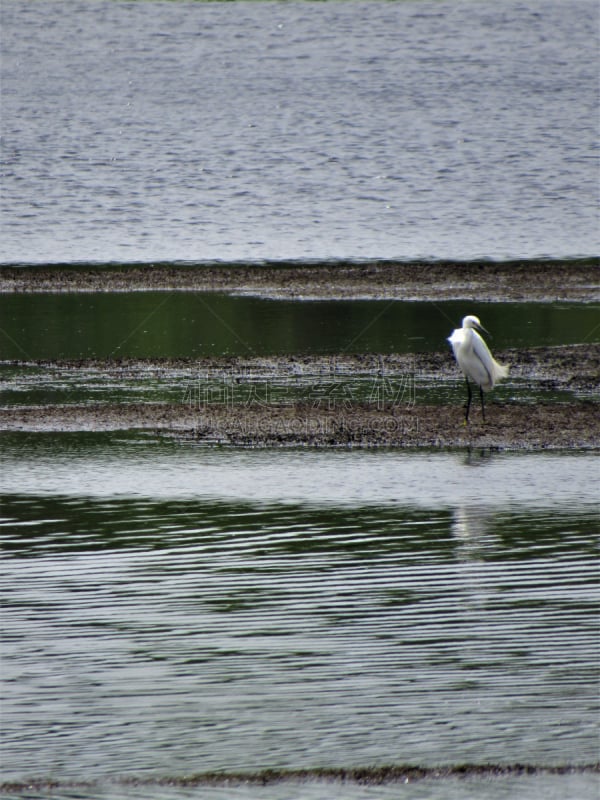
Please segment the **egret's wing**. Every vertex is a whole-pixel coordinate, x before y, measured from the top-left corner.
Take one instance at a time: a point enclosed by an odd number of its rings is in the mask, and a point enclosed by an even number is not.
[[[475,331],[473,331],[473,351],[479,366],[481,377],[480,385],[482,389],[487,390],[491,389],[500,380],[508,375],[508,369],[496,362],[482,337]]]

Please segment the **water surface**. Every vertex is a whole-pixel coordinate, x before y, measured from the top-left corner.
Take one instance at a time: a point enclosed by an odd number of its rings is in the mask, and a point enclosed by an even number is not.
[[[506,0],[502,3],[428,2],[269,3],[109,2],[64,2],[13,0],[2,4],[2,262],[232,261],[325,258],[454,258],[598,255],[599,249],[597,206],[597,86],[598,8],[594,0]]]
[[[331,300],[309,301],[273,300],[208,293],[147,292],[138,293],[0,294],[0,360],[20,359],[143,358],[197,358],[205,356],[254,356],[352,353],[435,352],[449,348],[447,337],[467,313],[477,313],[492,336],[490,343],[493,349],[600,342],[599,305],[591,303],[481,303],[477,301],[411,302],[395,300]]]
[[[599,523],[594,454],[485,455],[383,452],[245,451],[197,448],[133,436],[4,434],[2,438],[2,504],[4,621],[3,777],[105,778],[118,775],[182,775],[196,771],[396,763],[436,764],[529,762],[544,765],[593,762],[597,743],[598,583],[597,552]],[[390,786],[380,796],[399,796]]]

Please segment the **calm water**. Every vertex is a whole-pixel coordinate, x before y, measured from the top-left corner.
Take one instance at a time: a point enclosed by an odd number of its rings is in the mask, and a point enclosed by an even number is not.
[[[2,37],[2,262],[9,262],[346,258],[477,257],[597,255],[599,248],[597,201],[598,5],[592,0],[507,0],[503,2],[387,2],[307,3],[69,2],[6,0],[0,8]]]
[[[597,758],[598,532],[597,457],[589,454],[512,456],[458,453],[233,451],[182,446],[134,436],[4,434],[2,437],[1,525],[4,557],[3,733],[4,778],[37,776],[101,780],[116,775],[187,775],[198,770],[416,763],[423,765],[473,763],[584,764]],[[589,776],[512,783],[513,794],[505,794],[501,783],[488,796],[551,797],[547,790],[570,782],[578,797],[593,797],[597,782]],[[372,797],[474,797],[482,784],[416,789],[400,796],[397,786],[376,789]],[[239,796],[293,796],[275,788],[272,795],[245,790]],[[311,786],[294,796],[324,796]],[[371,796],[350,787],[345,797]],[[228,796],[223,789],[194,796]]]
[[[356,353],[398,353],[450,351],[446,338],[466,313],[476,311],[491,334],[489,341],[492,349],[592,343],[600,341],[600,305],[591,303],[479,303],[475,301],[418,302],[357,300],[339,301],[293,301],[227,296],[210,293],[146,292],[105,294],[0,294],[0,362],[10,360],[105,358],[197,358],[205,356],[253,356]]]

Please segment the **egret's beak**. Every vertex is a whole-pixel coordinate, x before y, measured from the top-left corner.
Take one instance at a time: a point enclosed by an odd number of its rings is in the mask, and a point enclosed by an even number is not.
[[[476,325],[476,328],[481,331],[488,335],[490,338],[494,338],[492,336],[487,329],[485,329],[480,323]]]

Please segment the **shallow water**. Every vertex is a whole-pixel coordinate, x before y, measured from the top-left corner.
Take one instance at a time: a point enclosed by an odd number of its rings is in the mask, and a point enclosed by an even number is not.
[[[477,313],[491,334],[490,345],[493,349],[593,342],[600,342],[599,305],[592,303],[481,303],[474,301],[412,302],[383,300],[311,301],[266,300],[252,297],[233,297],[210,293],[147,292],[104,294],[0,294],[0,359],[66,359],[119,357],[176,358],[232,355],[251,356],[300,354],[426,352],[450,350],[446,338],[466,313]]]
[[[222,499],[263,503],[351,506],[400,504],[418,507],[487,507],[528,505],[555,510],[571,503],[585,504],[597,502],[595,467],[598,463],[596,454],[565,453],[513,455],[487,452],[427,453],[396,451],[360,451],[282,450],[271,452],[255,449],[211,448],[177,443],[143,434],[96,434],[83,432],[70,434],[1,433],[2,487],[6,493],[90,497],[140,497],[159,500],[171,498]]]
[[[3,749],[4,779],[42,777],[100,780],[116,775],[177,776],[197,771],[397,763],[436,764],[485,763],[584,764],[597,754],[598,552],[597,458],[592,454],[512,455],[346,451],[249,451],[198,448],[134,435],[2,435],[1,506],[4,554]],[[398,797],[398,787],[374,787],[367,796]],[[571,777],[589,796],[591,776]],[[458,782],[456,797],[469,797],[468,783]],[[307,785],[296,796],[319,796],[319,790]],[[100,796],[126,796],[105,785]],[[292,796],[276,786],[268,797]],[[195,796],[226,796],[217,788]],[[240,796],[258,796],[252,789],[240,787]],[[423,787],[407,797],[427,796]]]
[[[597,209],[597,81],[598,9],[594,0],[506,0],[502,2],[350,2],[338,3],[71,2],[66,14],[64,2],[12,0],[1,5],[3,114],[2,119],[2,261],[31,263],[93,261],[236,260],[331,258],[452,258],[597,255],[599,248]]]

